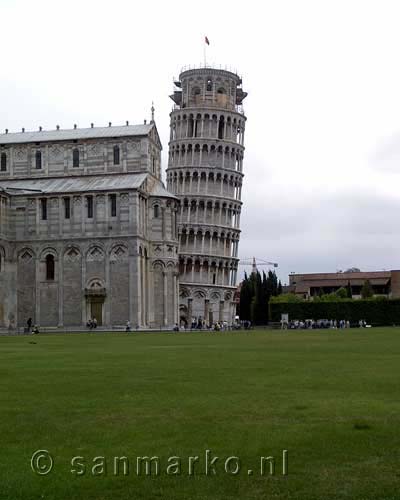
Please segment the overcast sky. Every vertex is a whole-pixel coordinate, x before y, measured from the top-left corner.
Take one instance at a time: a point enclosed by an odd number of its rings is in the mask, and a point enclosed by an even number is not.
[[[243,88],[250,94],[244,103],[247,118],[240,257],[255,257],[279,263],[278,275],[285,283],[289,272],[333,272],[355,266],[365,270],[400,269],[400,64],[400,3],[394,0],[322,0],[245,2],[241,1],[217,2],[104,0],[0,0],[0,128],[37,130],[40,125],[47,129],[81,126],[134,123],[149,119],[152,99],[156,108],[156,121],[164,148],[164,170],[168,147],[172,84],[182,66],[200,64],[203,60],[204,35],[209,37],[208,62],[233,68],[243,77]]]

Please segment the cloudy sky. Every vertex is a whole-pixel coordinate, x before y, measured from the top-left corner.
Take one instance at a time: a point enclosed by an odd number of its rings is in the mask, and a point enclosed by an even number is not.
[[[249,95],[244,103],[247,117],[244,200],[240,257],[255,257],[279,263],[279,275],[285,282],[289,272],[330,272],[355,266],[365,270],[400,269],[400,68],[400,4],[394,0],[288,0],[256,2],[175,1],[93,0],[0,0],[0,129],[16,130],[63,127],[116,124],[141,122],[150,116],[151,101],[155,103],[157,124],[166,153],[168,146],[169,113],[172,103],[168,96],[182,66],[202,63],[204,34],[209,38],[208,62],[237,70]]]

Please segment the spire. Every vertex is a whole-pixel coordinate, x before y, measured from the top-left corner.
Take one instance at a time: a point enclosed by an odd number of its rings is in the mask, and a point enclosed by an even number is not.
[[[154,102],[152,102],[151,113],[151,123],[154,123],[154,114],[155,110],[154,106]]]
[[[252,273],[250,274],[257,274],[258,272],[258,270],[256,264],[256,260],[254,256],[253,258],[252,269]]]

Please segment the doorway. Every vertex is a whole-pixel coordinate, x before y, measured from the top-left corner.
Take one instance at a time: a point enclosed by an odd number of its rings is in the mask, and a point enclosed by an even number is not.
[[[97,320],[97,324],[98,326],[102,326],[103,322],[103,300],[101,299],[92,298],[90,302],[91,319],[95,319]]]

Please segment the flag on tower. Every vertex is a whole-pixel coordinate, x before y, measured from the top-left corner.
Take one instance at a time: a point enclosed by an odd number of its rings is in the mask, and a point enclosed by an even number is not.
[[[205,36],[205,42],[207,45],[211,45],[210,44],[209,40],[207,36]]]

